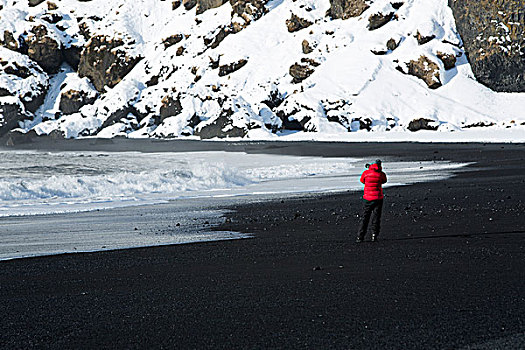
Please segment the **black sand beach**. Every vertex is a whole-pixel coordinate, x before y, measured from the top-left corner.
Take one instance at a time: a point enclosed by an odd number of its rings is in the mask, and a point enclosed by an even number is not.
[[[255,233],[251,239],[23,259],[0,262],[0,348],[167,348],[200,349],[208,348],[409,349],[525,349],[525,144],[420,144],[242,143],[224,144],[211,147],[267,153],[382,158],[388,160],[446,160],[475,163],[449,180],[386,189],[382,235],[377,243],[354,243],[361,203],[359,193],[345,193],[282,199],[233,207],[226,224],[215,229]]]

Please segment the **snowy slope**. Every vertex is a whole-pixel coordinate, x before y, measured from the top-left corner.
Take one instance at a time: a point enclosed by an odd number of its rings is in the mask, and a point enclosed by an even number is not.
[[[249,22],[234,13],[229,2],[198,15],[195,8],[187,10],[182,5],[172,11],[172,1],[146,0],[96,0],[85,2],[74,0],[55,0],[56,9],[50,10],[46,2],[30,8],[25,1],[0,0],[0,41],[6,30],[23,37],[37,22],[49,28],[48,33],[66,48],[73,46],[86,47],[93,36],[100,35],[121,39],[127,56],[141,58],[131,71],[117,84],[97,93],[87,77],[81,76],[65,62],[59,72],[50,76],[48,94],[42,106],[34,113],[34,117],[21,123],[22,131],[35,130],[37,134],[47,134],[57,129],[67,137],[97,136],[158,137],[242,137],[254,139],[296,138],[305,133],[307,138],[330,139],[334,134],[339,139],[352,139],[356,133],[405,134],[411,139],[408,129],[414,120],[424,120],[425,127],[438,130],[431,138],[439,139],[441,132],[484,130],[512,130],[523,142],[525,93],[496,93],[476,82],[463,50],[447,0],[406,0],[399,8],[384,0],[369,1],[370,7],[360,16],[343,20],[327,17],[330,0],[272,0],[266,3],[266,13],[260,18],[248,18]],[[59,100],[67,90],[76,90],[98,98],[71,114],[61,114]],[[410,73],[410,62],[425,57],[437,67],[435,80],[443,86],[431,89],[426,82]],[[369,17],[375,14],[393,14],[393,18],[378,29],[369,30]],[[290,33],[286,23],[293,14],[312,24],[306,28]],[[210,44],[223,28],[231,28],[233,23],[246,26],[238,32],[227,35],[216,47]],[[296,63],[312,73],[302,81],[294,81],[289,70]],[[438,56],[444,54],[456,57],[456,64],[449,70]],[[39,18],[57,12],[63,19],[55,25]],[[241,63],[239,69],[228,74],[221,74],[222,66]],[[180,34],[180,41],[168,48],[162,40]],[[312,52],[303,53],[303,40],[308,42]],[[386,47],[389,40],[399,46],[393,50]],[[425,43],[418,42],[417,35],[431,39]],[[44,72],[35,78],[49,82]],[[9,89],[15,89],[16,82],[8,81]],[[82,35],[82,28],[88,28],[89,35]],[[8,50],[2,49],[0,53],[2,60]],[[2,83],[11,76],[0,75]]]

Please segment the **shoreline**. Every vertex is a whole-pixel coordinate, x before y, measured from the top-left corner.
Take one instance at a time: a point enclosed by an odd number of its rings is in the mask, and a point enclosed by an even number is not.
[[[525,303],[521,291],[525,290],[525,213],[525,145],[479,145],[428,147],[400,145],[384,150],[406,159],[443,157],[447,160],[476,161],[468,169],[447,180],[387,188],[380,241],[376,243],[353,244],[360,208],[360,196],[349,192],[220,206],[229,211],[224,222],[214,229],[255,233],[251,239],[31,258],[0,262],[0,303],[5,306],[0,331],[0,346],[7,348],[41,347],[126,348],[172,347],[209,349],[226,348],[379,348],[432,349],[477,347],[486,348],[522,348],[525,344]],[[343,154],[353,152],[348,147],[318,146],[307,149],[291,145],[285,149],[269,149],[273,152]],[[378,153],[376,144],[356,148],[355,152]]]

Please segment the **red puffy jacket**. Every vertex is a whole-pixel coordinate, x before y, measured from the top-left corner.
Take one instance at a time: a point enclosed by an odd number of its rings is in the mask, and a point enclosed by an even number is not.
[[[371,164],[368,170],[364,171],[361,177],[360,181],[365,185],[363,198],[368,201],[384,199],[383,195],[382,184],[386,183],[387,179],[386,175],[378,164]]]

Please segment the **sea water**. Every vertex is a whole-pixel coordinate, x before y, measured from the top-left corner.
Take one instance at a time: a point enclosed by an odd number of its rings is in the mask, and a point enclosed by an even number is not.
[[[0,151],[0,260],[29,256],[205,241],[247,237],[233,232],[211,232],[210,227],[220,223],[223,214],[222,207],[240,202],[317,192],[322,193],[352,190],[360,191],[363,186],[358,180],[368,160],[355,158],[309,157],[221,152],[142,153],[138,152],[68,152]],[[398,162],[385,160],[384,167],[389,179],[389,186],[444,179],[465,165],[446,162]]]

